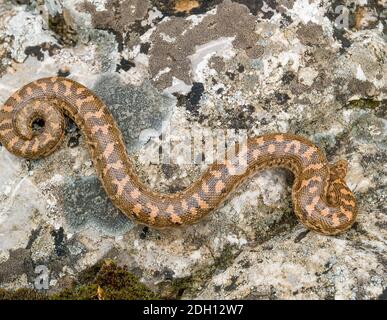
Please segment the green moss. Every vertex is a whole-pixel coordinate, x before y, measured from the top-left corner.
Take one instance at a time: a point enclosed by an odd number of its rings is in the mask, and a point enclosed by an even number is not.
[[[95,279],[98,273],[101,269],[105,261],[102,260],[100,261],[94,265],[89,267],[82,271],[78,274],[78,284],[83,285],[89,284],[93,282],[94,282]]]
[[[370,109],[374,109],[378,107],[380,104],[380,102],[369,99],[358,99],[360,100],[355,100],[350,102],[349,105],[356,108]]]
[[[63,290],[58,293],[49,295],[30,289],[20,289],[15,291],[0,289],[0,300],[43,300],[47,299],[56,300],[96,300],[100,299],[107,300],[140,300],[157,299],[157,297],[152,291],[139,281],[137,277],[128,271],[126,266],[118,266],[110,260],[106,260],[95,265],[85,270],[79,275],[77,283],[71,287]]]
[[[98,285],[94,284],[89,284],[91,285],[85,285],[79,286],[72,288],[65,289],[59,293],[55,294],[50,297],[51,300],[98,300]]]
[[[363,109],[372,110],[374,111],[376,116],[383,117],[387,116],[386,115],[386,100],[381,101],[377,101],[370,99],[357,99],[359,100],[354,100],[349,102],[348,105],[349,107],[354,109],[356,108]]]
[[[230,246],[226,246],[221,255],[216,258],[213,264],[194,273],[191,276],[173,280],[165,284],[162,296],[158,296],[146,286],[140,282],[138,278],[127,270],[127,266],[117,266],[113,261],[109,260],[102,261],[80,273],[74,285],[57,293],[49,295],[30,289],[20,289],[16,291],[12,291],[0,289],[0,299],[19,300],[39,300],[43,299],[60,300],[130,300],[167,299],[180,299],[188,290],[192,296],[200,289],[200,285],[213,275],[218,270],[224,270],[231,264],[235,257],[235,250]]]
[[[44,300],[48,298],[46,294],[41,293],[35,290],[26,288],[22,288],[15,291],[0,289],[0,300]]]
[[[108,260],[100,264],[99,264],[85,271],[80,275],[78,284],[72,288],[66,289],[59,293],[51,296],[51,299],[69,300],[94,300],[98,299],[111,300],[140,300],[157,299],[156,295],[151,290],[141,283],[137,277],[129,272],[126,267],[117,266],[114,262]]]
[[[164,293],[163,299],[181,299],[182,295],[188,290],[192,291],[195,281],[194,276],[190,276],[188,277],[173,279],[169,286],[168,291],[167,289]]]

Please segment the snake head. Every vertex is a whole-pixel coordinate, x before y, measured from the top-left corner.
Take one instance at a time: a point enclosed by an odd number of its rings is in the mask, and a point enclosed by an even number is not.
[[[343,193],[354,198],[352,192],[348,187],[346,183],[345,178],[347,174],[348,168],[348,162],[345,160],[339,160],[329,167],[329,183],[327,197],[328,203],[335,205],[339,205],[343,196]]]
[[[344,180],[347,174],[348,168],[348,162],[345,160],[340,160],[331,165],[330,168],[330,181],[334,181],[338,179],[340,179]]]
[[[300,220],[309,228],[323,234],[332,235],[340,233],[350,228],[356,219],[357,213],[357,205],[355,196],[346,183],[345,178],[347,172],[348,164],[345,160],[341,160],[324,168],[328,169],[324,174],[326,179],[323,184],[320,179],[314,179],[314,185],[304,183],[304,187],[297,189],[294,194],[295,211]],[[315,193],[313,196],[313,191],[317,191],[320,190],[321,194]]]

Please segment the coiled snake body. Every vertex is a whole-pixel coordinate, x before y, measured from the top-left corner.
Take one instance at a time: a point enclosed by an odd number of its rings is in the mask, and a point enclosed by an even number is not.
[[[239,149],[239,154],[223,163],[212,164],[199,180],[183,191],[175,194],[159,194],[148,189],[139,180],[128,157],[121,133],[107,107],[94,93],[84,86],[70,79],[54,77],[37,80],[26,85],[12,95],[0,109],[0,141],[8,151],[18,156],[33,159],[49,155],[58,147],[64,136],[64,113],[72,118],[82,130],[88,144],[96,171],[109,197],[122,212],[129,216],[133,216],[142,223],[157,227],[167,227],[194,223],[220,205],[227,195],[253,172],[270,167],[283,167],[291,170],[295,176],[295,181],[292,191],[292,198],[294,211],[301,222],[310,229],[326,234],[336,234],[350,228],[356,217],[357,209],[354,195],[344,182],[347,166],[346,161],[340,161],[330,166],[322,151],[311,142],[299,136],[283,133],[269,134],[248,139],[247,145]],[[40,133],[33,131],[32,124],[38,118],[43,119],[45,124]],[[239,157],[244,157],[247,170],[241,170],[242,174],[237,174],[240,164]]]

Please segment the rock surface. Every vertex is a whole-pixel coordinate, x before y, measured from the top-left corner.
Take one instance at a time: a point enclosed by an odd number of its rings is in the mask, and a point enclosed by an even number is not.
[[[61,290],[84,269],[107,257],[127,266],[161,297],[195,298],[288,299],[386,299],[387,249],[386,166],[387,161],[386,82],[386,2],[381,0],[361,1],[280,0],[276,1],[224,1],[90,0],[0,1],[0,102],[4,102],[12,92],[27,82],[46,76],[61,75],[79,81],[94,90],[108,105],[123,132],[129,152],[142,180],[156,191],[173,192],[183,189],[200,176],[207,164],[193,164],[173,156],[168,163],[157,163],[158,150],[150,138],[163,134],[177,142],[195,129],[212,135],[218,129],[237,129],[252,135],[279,131],[296,133],[308,137],[324,149],[329,160],[348,159],[350,165],[347,181],[358,197],[360,209],[358,221],[351,230],[340,236],[328,237],[306,231],[292,213],[290,197],[292,176],[284,170],[269,170],[261,172],[237,190],[224,206],[196,225],[174,230],[158,230],[142,226],[132,221],[112,206],[96,177],[83,135],[73,122],[68,121],[64,146],[48,158],[32,161],[16,158],[0,146],[0,288],[12,289],[36,286],[37,266],[45,266],[49,272],[48,293]]]

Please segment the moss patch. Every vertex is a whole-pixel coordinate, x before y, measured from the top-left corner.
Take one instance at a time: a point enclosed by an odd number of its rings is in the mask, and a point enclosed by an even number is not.
[[[55,299],[65,300],[69,299],[74,300],[140,300],[156,299],[156,295],[152,291],[139,281],[139,279],[128,271],[126,266],[118,266],[110,260],[105,260],[100,267],[97,265],[87,270],[80,275],[79,284],[72,288],[66,289],[58,294],[54,295],[50,298]]]
[[[232,263],[240,252],[230,245],[226,245],[220,255],[214,258],[214,263],[201,269],[187,277],[172,279],[162,284],[158,294],[155,293],[139,281],[138,277],[128,271],[127,266],[119,266],[111,260],[103,260],[79,273],[76,280],[73,285],[57,293],[51,294],[44,293],[31,289],[21,289],[14,291],[0,289],[0,300],[139,300],[162,299],[181,299],[188,291],[190,296],[194,296],[201,288],[201,286],[217,272],[227,269]]]
[[[348,106],[353,109],[358,108],[362,109],[373,110],[374,111],[376,116],[381,117],[386,117],[387,114],[386,109],[387,100],[380,101],[376,101],[371,99],[360,99],[358,100],[354,100],[348,103]]]
[[[195,276],[193,275],[191,276],[181,278],[173,279],[169,285],[165,288],[164,289],[162,298],[165,299],[169,300],[174,299],[181,299],[183,295],[186,291],[193,291],[193,289],[195,282]]]
[[[15,291],[0,289],[0,300],[45,300],[49,298],[46,294],[40,293],[35,290],[26,288],[22,288]]]
[[[106,260],[84,271],[79,275],[78,280],[73,286],[53,295],[48,295],[32,289],[21,289],[14,291],[0,289],[0,300],[142,300],[157,299],[157,297],[150,289],[140,282],[138,278],[127,270],[127,266],[117,266],[112,260]]]

